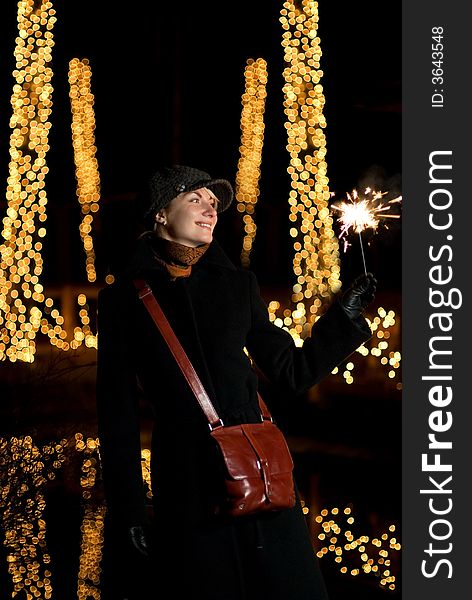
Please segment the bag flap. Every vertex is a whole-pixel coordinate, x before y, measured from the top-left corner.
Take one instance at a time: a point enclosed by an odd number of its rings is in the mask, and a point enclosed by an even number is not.
[[[268,466],[267,470],[272,475],[284,473],[290,473],[293,469],[293,462],[285,438],[276,425],[268,421],[258,423],[217,428],[211,432],[221,451],[229,474],[233,479],[243,479],[247,477],[260,477],[260,460],[267,460]]]

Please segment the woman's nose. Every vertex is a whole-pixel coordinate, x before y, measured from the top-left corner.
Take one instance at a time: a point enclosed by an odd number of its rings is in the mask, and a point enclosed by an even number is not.
[[[215,207],[212,204],[208,203],[205,209],[205,214],[210,215],[213,217],[216,216],[217,212]]]

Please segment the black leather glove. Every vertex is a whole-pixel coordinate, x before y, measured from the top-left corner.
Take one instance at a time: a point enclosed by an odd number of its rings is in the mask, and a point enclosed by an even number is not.
[[[340,302],[343,308],[349,317],[354,320],[361,316],[368,304],[371,303],[375,296],[377,281],[372,273],[368,273],[357,277],[345,293],[343,294]]]
[[[150,550],[150,541],[148,531],[146,527],[140,525],[138,526],[133,526],[128,529],[128,537],[133,547],[144,556],[149,556]]]

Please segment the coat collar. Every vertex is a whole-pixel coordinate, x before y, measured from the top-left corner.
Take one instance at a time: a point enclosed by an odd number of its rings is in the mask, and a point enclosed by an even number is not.
[[[205,253],[199,261],[195,266],[196,267],[209,265],[232,270],[236,270],[236,266],[234,264],[229,258],[222,248],[217,240],[214,238],[209,247]]]
[[[164,272],[164,268],[154,258],[151,244],[152,234],[149,232],[139,237],[135,244],[135,247],[130,259],[118,275],[121,278],[134,278],[138,276],[150,275]],[[214,267],[222,269],[236,270],[236,267],[226,254],[218,242],[214,238],[207,250],[201,258],[192,268],[197,270]]]

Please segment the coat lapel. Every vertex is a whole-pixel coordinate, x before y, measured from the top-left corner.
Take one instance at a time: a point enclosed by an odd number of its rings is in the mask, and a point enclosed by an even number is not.
[[[198,262],[193,266],[190,277],[182,277],[172,281],[159,263],[153,259],[150,244],[150,236],[143,236],[139,242],[135,256],[125,272],[127,277],[142,277],[150,283],[154,293],[175,333],[187,354],[217,411],[221,413],[221,408],[218,402],[199,333],[198,321],[192,297],[204,290],[206,292],[229,271],[235,271],[236,267],[226,255],[216,240],[211,243],[208,249]],[[212,318],[212,314],[208,314],[208,318]]]

